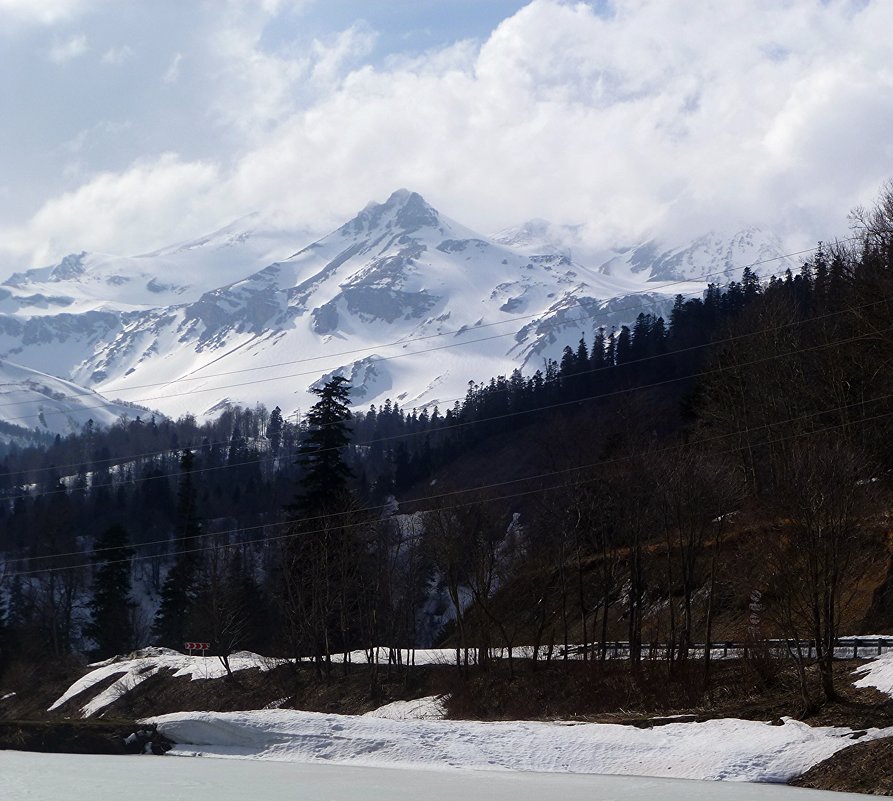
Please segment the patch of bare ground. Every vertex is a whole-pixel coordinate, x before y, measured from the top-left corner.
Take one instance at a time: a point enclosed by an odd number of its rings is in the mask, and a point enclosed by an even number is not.
[[[330,677],[319,677],[311,665],[284,664],[265,671],[254,669],[235,672],[231,677],[193,681],[188,677],[172,677],[172,671],[160,671],[118,698],[102,712],[101,716],[140,719],[179,711],[235,711],[268,708],[286,708],[344,714],[361,714],[395,700],[407,700],[435,693],[434,687],[444,682],[436,675],[445,668],[434,666],[395,670],[391,675],[379,670],[376,676],[367,664],[354,664],[345,672],[341,666],[335,666]],[[83,704],[85,699],[78,698],[67,704],[62,713],[69,715]]]
[[[789,783],[794,786],[806,788],[856,793],[863,793],[881,796],[893,796],[893,737],[870,742],[858,743],[840,751]]]
[[[153,727],[139,726],[131,721],[88,720],[68,721],[43,720],[39,721],[0,721],[0,750],[7,749],[53,753],[120,755],[141,752],[147,746],[156,748],[155,753],[166,751],[170,746],[169,742],[155,731]],[[140,737],[134,736],[137,731],[142,732]]]
[[[709,687],[704,686],[702,664],[696,661],[670,670],[665,663],[647,664],[635,675],[626,663],[588,663],[568,661],[534,666],[522,663],[510,677],[502,664],[487,671],[464,674],[454,673],[450,685],[441,691],[449,693],[447,716],[457,719],[572,719],[649,726],[666,719],[699,721],[724,717],[771,721],[786,717],[799,718],[812,725],[864,728],[893,726],[893,700],[872,688],[855,688],[850,677],[854,663],[840,662],[837,666],[839,700],[821,705],[805,718],[796,674],[786,662],[757,668],[736,660],[713,664]],[[818,673],[810,676],[814,698],[821,698]]]
[[[451,665],[373,667],[366,664],[334,665],[328,677],[318,675],[312,664],[282,664],[265,671],[248,669],[223,678],[191,681],[189,677],[174,678],[171,671],[161,671],[120,696],[98,715],[106,719],[139,719],[179,711],[233,711],[276,707],[345,714],[362,714],[389,702],[433,695],[448,695],[447,716],[454,719],[502,720],[515,719],[571,719],[651,726],[663,719],[692,720],[732,717],[771,721],[784,717],[800,718],[811,725],[847,726],[855,729],[893,726],[893,700],[873,689],[852,686],[853,662],[837,662],[839,700],[820,705],[804,718],[798,680],[792,666],[784,661],[756,664],[735,660],[713,662],[708,685],[704,685],[704,664],[697,659],[670,669],[666,662],[644,663],[638,673],[620,661],[590,662],[553,660],[549,663],[515,660],[512,672],[505,661],[493,661],[486,670],[473,667],[464,670]],[[45,711],[86,669],[75,663],[28,670],[22,665],[3,685],[18,694],[0,704],[0,720],[77,719],[84,704],[114,681],[114,676],[74,698],[53,714]],[[812,697],[821,698],[818,673],[810,675]]]
[[[73,656],[61,658],[49,658],[41,660],[17,660],[9,666],[0,678],[0,697],[10,693],[16,693],[0,704],[0,721],[45,718],[47,708],[86,672],[85,660]]]

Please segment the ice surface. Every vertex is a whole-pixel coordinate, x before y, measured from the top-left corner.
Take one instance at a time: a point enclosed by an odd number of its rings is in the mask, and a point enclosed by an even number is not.
[[[0,796],[5,801],[102,801],[126,797],[127,801],[245,801],[252,798],[267,801],[477,801],[541,801],[554,798],[563,801],[779,801],[858,801],[866,796],[796,789],[777,785],[726,784],[634,777],[475,771],[464,769],[445,772],[327,765],[144,757],[56,755],[0,751]]]

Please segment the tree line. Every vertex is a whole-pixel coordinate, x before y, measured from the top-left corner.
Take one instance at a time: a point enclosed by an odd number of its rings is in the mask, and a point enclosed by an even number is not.
[[[398,651],[438,641],[455,649],[459,664],[486,666],[492,653],[504,648],[512,671],[515,646],[528,645],[532,661],[566,659],[573,643],[594,666],[606,660],[609,639],[629,640],[633,670],[641,670],[647,643],[664,643],[667,670],[710,678],[710,658],[691,664],[691,645],[711,641],[719,628],[754,640],[777,634],[790,640],[805,708],[815,703],[799,639],[815,640],[824,697],[834,697],[833,642],[842,627],[868,624],[847,618],[848,603],[867,556],[883,554],[877,533],[893,456],[890,438],[893,286],[893,193],[886,193],[875,209],[861,213],[858,244],[822,246],[796,271],[764,281],[747,268],[740,282],[708,287],[702,298],[677,298],[668,320],[644,313],[618,330],[595,329],[529,376],[519,371],[470,385],[465,398],[446,409],[406,410],[391,402],[352,414],[347,383],[339,377],[317,388],[317,402],[300,421],[285,420],[280,409],[231,409],[213,423],[139,419],[57,440],[49,449],[9,449],[1,466],[0,543],[8,574],[0,594],[0,653],[84,650],[102,657],[148,641],[179,648],[185,639],[210,639],[222,657],[239,648],[311,658],[321,675],[331,675],[334,655],[386,645]],[[536,480],[512,479],[510,491],[468,479],[470,460],[521,462],[535,449]],[[893,626],[892,577],[886,577],[869,611],[876,628]],[[66,476],[52,465],[78,465]]]

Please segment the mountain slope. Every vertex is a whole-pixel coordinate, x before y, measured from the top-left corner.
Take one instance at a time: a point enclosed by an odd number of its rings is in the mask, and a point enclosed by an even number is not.
[[[754,227],[747,227],[729,232],[712,231],[683,246],[668,248],[654,239],[618,253],[600,265],[599,271],[608,275],[620,273],[646,274],[652,281],[700,281],[722,284],[739,279],[743,266],[751,266],[755,273],[762,275],[776,274],[788,268],[794,269],[796,265],[787,257],[781,240],[773,234]]]
[[[261,239],[278,242],[291,257],[239,273],[234,265],[254,236],[237,224],[208,237],[125,261],[74,255],[56,266],[11,277],[0,291],[0,356],[65,376],[108,395],[145,404],[169,414],[212,415],[232,403],[278,405],[288,413],[309,404],[308,387],[336,373],[350,377],[357,406],[392,398],[407,406],[448,405],[465,394],[469,380],[483,380],[519,367],[531,373],[584,333],[590,341],[594,327],[628,324],[641,312],[667,315],[675,294],[700,294],[708,268],[761,252],[765,238],[756,233],[727,245],[695,243],[689,258],[682,249],[661,251],[649,272],[642,246],[600,261],[575,241],[576,229],[555,227],[541,221],[488,238],[439,213],[415,193],[400,189],[383,203],[372,203],[336,231],[304,248],[286,247],[288,233],[267,231]],[[213,276],[240,276],[209,287]]]
[[[64,435],[80,432],[89,420],[100,426],[109,426],[123,416],[135,418],[141,410],[110,401],[97,393],[68,381],[0,359],[0,423],[39,432]]]

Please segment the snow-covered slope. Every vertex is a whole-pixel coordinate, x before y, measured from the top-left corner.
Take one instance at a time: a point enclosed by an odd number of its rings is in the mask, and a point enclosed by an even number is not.
[[[606,274],[645,274],[653,281],[700,281],[721,284],[740,279],[743,267],[750,266],[759,275],[777,274],[788,268],[794,269],[797,265],[787,257],[781,240],[773,234],[754,227],[746,227],[730,232],[712,231],[683,246],[669,248],[654,240],[618,252],[599,266],[599,270]]]
[[[629,775],[735,781],[784,782],[853,743],[855,731],[845,728],[813,727],[788,718],[783,725],[736,719],[720,719],[697,723],[675,723],[648,729],[612,724],[568,724],[512,721],[489,723],[465,721],[396,720],[364,716],[358,717],[284,710],[230,712],[185,712],[159,716],[146,721],[157,724],[160,732],[177,744],[171,754],[243,758],[301,762],[323,761],[342,764],[412,768],[448,768]],[[870,729],[860,733],[863,742],[891,735],[891,729]]]
[[[272,227],[254,214],[206,236],[149,253],[130,257],[85,252],[69,254],[57,264],[14,274],[0,284],[0,312],[9,315],[50,316],[60,313],[81,314],[94,310],[117,311],[144,310],[195,301],[205,292],[243,277],[279,258],[290,255],[309,235],[302,229]]]
[[[700,294],[705,273],[750,263],[754,256],[776,251],[772,239],[751,231],[723,244],[718,237],[656,254],[653,269],[645,269],[644,249],[598,254],[581,246],[577,229],[535,221],[490,239],[441,214],[416,193],[401,189],[383,203],[372,203],[339,229],[304,248],[296,232],[251,228],[252,220],[242,221],[209,237],[126,260],[90,255],[70,256],[59,265],[13,276],[0,287],[0,356],[65,377],[114,397],[151,406],[169,414],[213,415],[230,403],[278,405],[288,413],[309,404],[308,387],[336,373],[348,376],[354,385],[353,401],[361,407],[389,397],[407,406],[446,405],[464,396],[469,380],[483,380],[519,367],[531,372],[585,333],[589,340],[595,327],[630,323],[640,311],[666,315],[676,294]],[[258,267],[257,254],[274,245],[290,257]]]
[[[84,718],[94,716],[151,677],[162,671],[170,671],[173,678],[189,676],[192,681],[221,678],[227,674],[222,660],[212,657],[185,655],[177,651],[158,647],[148,647],[124,656],[115,657],[89,666],[92,670],[76,682],[48,708],[49,712],[59,709],[75,698],[82,698],[80,713]],[[265,658],[246,650],[229,655],[229,667],[232,672],[254,669],[268,671],[280,664],[281,660]],[[96,688],[100,685],[107,685],[97,693]]]
[[[122,416],[134,417],[141,411],[128,406],[110,401],[99,394],[76,384],[5,360],[0,360],[0,422],[26,429],[62,435],[81,431],[89,419],[99,426],[111,425]]]

